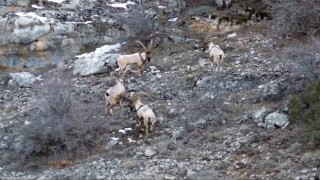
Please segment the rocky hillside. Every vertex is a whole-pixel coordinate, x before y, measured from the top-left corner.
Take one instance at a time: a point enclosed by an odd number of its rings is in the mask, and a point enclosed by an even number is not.
[[[58,65],[40,68],[25,68],[23,72],[12,73],[15,69],[9,69],[1,76],[0,101],[0,177],[9,178],[34,179],[199,179],[319,179],[320,151],[307,145],[300,126],[291,122],[288,115],[288,101],[291,94],[301,91],[310,78],[302,65],[284,55],[286,48],[295,43],[295,39],[281,37],[271,34],[265,25],[266,21],[257,22],[253,25],[245,24],[230,27],[227,23],[216,29],[216,21],[191,13],[188,0],[185,4],[180,1],[169,1],[173,4],[157,4],[162,6],[181,8],[178,12],[169,10],[171,18],[178,17],[177,22],[173,19],[164,25],[164,32],[160,22],[154,35],[155,42],[151,61],[143,66],[143,73],[139,75],[131,72],[126,73],[124,84],[128,92],[145,92],[151,95],[142,97],[141,101],[153,109],[160,123],[155,132],[146,135],[137,125],[137,114],[127,106],[114,108],[114,116],[105,114],[105,90],[115,83],[114,71],[117,67],[115,60],[119,55],[142,51],[141,47],[124,38],[112,37],[112,41],[100,41],[109,35],[105,33],[95,40],[90,37],[99,34],[91,25],[85,26],[81,34],[76,30],[61,33],[56,29],[63,26],[69,28],[74,26],[71,21],[80,21],[72,15],[64,22],[58,21],[52,33],[49,22],[31,26],[41,26],[46,33],[40,37],[45,39],[44,44],[52,43],[58,46],[45,46],[64,49],[60,44],[65,38],[82,48],[87,42],[93,50],[86,50],[87,54],[75,56],[80,50],[68,54],[68,59]],[[221,73],[211,69],[208,51],[202,51],[208,41],[220,45],[227,55]],[[38,1],[47,5],[45,12],[56,14],[70,13],[73,2],[56,5],[66,8],[49,7],[49,1]],[[7,44],[3,42],[1,47],[10,51],[14,39],[19,41],[17,46],[30,47],[42,41],[34,41],[28,46],[18,37],[7,35]],[[15,22],[24,17],[14,15],[10,17],[8,13],[0,21],[8,22],[9,17]],[[138,28],[124,29],[126,36],[131,36]],[[189,12],[193,15],[185,22],[179,20]],[[98,2],[88,4],[93,10],[98,9]],[[110,12],[119,10],[126,15],[126,10],[108,7]],[[47,49],[33,49],[38,53],[48,52]],[[15,33],[21,31],[21,27],[12,26]],[[203,33],[203,27],[208,27],[211,33]],[[218,8],[219,3],[212,2],[213,7]],[[97,49],[91,46],[99,40]],[[146,11],[148,16],[153,17],[152,11]],[[101,8],[112,2],[104,2]],[[28,62],[27,58],[18,62]],[[79,13],[82,9],[77,9],[75,14]],[[120,27],[122,21],[118,19]]]

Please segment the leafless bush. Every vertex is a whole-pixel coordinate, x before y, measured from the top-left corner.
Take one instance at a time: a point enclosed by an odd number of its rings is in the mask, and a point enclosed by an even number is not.
[[[13,160],[19,160],[22,166],[26,163],[42,157],[48,158],[54,161],[66,159],[71,159],[84,156],[89,154],[103,142],[103,135],[107,130],[105,122],[101,115],[103,114],[103,106],[98,104],[88,104],[80,103],[73,92],[69,82],[64,82],[58,78],[48,82],[44,87],[44,93],[40,96],[40,100],[36,102],[33,106],[29,116],[27,118],[31,123],[15,130],[10,147],[13,156]]]
[[[291,70],[295,73],[299,75],[304,75],[309,79],[312,81],[318,79],[320,74],[319,69],[320,59],[320,55],[319,51],[320,47],[320,38],[314,37],[312,37],[308,39],[306,43],[297,43],[290,46],[285,49],[284,50],[284,54],[285,58],[290,59],[292,63],[293,64]]]
[[[154,24],[151,19],[146,16],[143,11],[144,10],[136,9],[132,9],[132,11],[128,12],[129,13],[125,16],[119,15],[114,17],[120,22],[118,23],[126,25],[129,27],[130,31],[130,36],[137,39],[144,41],[150,40],[150,35],[154,32],[155,26],[154,28]]]
[[[275,2],[271,3],[271,11],[273,15],[274,19],[271,23],[275,33],[279,35],[285,36],[290,35],[290,36],[305,35],[309,34],[313,35],[320,34],[320,9],[319,11],[320,6],[320,2],[315,0],[282,0],[277,3]]]

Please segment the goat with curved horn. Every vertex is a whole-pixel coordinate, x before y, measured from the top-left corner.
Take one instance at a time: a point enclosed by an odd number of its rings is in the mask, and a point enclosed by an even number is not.
[[[144,52],[140,53],[139,52],[137,53],[126,55],[122,55],[117,59],[117,63],[119,67],[119,74],[124,73],[122,72],[126,69],[127,65],[134,64],[136,65],[138,69],[138,73],[141,74],[141,70],[142,66],[148,61],[149,63],[151,59],[151,52],[152,48],[153,40],[150,41],[148,48],[146,48],[146,47],[141,41],[137,40],[136,42],[142,46],[144,50]]]
[[[140,100],[140,95],[144,95],[151,96],[148,94],[143,92],[139,92],[130,96],[129,99],[131,101],[132,105],[135,109],[139,118],[139,122],[138,120],[140,126],[142,126],[140,119],[141,120],[143,120],[143,127],[145,128],[145,132],[148,134],[149,132],[154,130],[155,126],[158,121],[152,109],[147,105],[143,104]],[[150,125],[151,126],[149,131],[149,123]]]

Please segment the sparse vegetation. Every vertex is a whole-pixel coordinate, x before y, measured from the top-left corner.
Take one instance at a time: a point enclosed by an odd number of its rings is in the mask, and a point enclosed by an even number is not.
[[[320,46],[320,38],[318,38],[314,36],[312,36],[305,41],[307,42],[302,42],[300,41],[289,46],[284,49],[284,58],[289,59],[292,65],[291,68],[292,72],[300,76],[301,75],[305,76],[307,78],[311,81],[315,81],[319,79],[320,72],[318,66],[319,68],[320,60],[319,52]]]
[[[152,21],[148,18],[146,16],[143,12],[138,9],[135,9],[129,13],[126,17],[118,15],[114,17],[120,22],[120,24],[126,25],[129,27],[130,31],[131,37],[142,41],[144,44],[145,42],[144,41],[149,41],[150,39],[151,34],[155,31],[155,28]]]
[[[294,122],[301,124],[303,127],[307,136],[309,137],[311,142],[318,144],[320,143],[320,110],[319,112],[320,106],[320,82],[316,82],[318,83],[312,83],[307,86],[305,90],[305,91],[301,97],[296,96],[292,98],[291,99],[288,106],[290,119]]]
[[[27,118],[30,124],[25,124],[20,128],[15,129],[12,136],[12,141],[10,147],[11,159],[14,162],[19,161],[20,166],[27,166],[28,163],[43,158],[49,158],[48,164],[57,161],[63,161],[88,155],[93,150],[97,148],[102,142],[104,133],[107,130],[105,122],[101,115],[103,112],[103,107],[96,104],[88,104],[80,103],[75,96],[70,85],[71,83],[58,78],[56,78],[44,85],[44,94],[40,96],[41,100],[37,101],[32,107],[32,110]]]
[[[283,1],[275,2],[271,3],[271,11],[273,15],[274,19],[271,23],[275,33],[282,36],[288,36],[311,35],[320,35],[320,13],[319,9],[320,5],[319,1],[307,0],[281,0]]]

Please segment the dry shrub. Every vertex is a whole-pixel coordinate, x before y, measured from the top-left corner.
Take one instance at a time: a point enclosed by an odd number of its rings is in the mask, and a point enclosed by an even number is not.
[[[70,83],[57,78],[50,81],[43,86],[43,93],[39,95],[39,99],[33,105],[27,117],[31,124],[23,126],[14,130],[12,137],[12,142],[9,146],[13,162],[19,161],[21,166],[28,166],[28,162],[38,160],[49,158],[50,162],[64,162],[69,159],[87,156],[101,145],[104,141],[104,133],[107,132],[107,125],[102,115],[104,111],[103,106],[98,104],[80,103],[76,96]]]
[[[319,38],[313,36],[306,41],[306,43],[299,42],[291,45],[284,49],[284,53],[283,54],[285,59],[289,59],[291,62],[293,66],[291,68],[292,72],[293,72],[299,75],[303,74],[307,78],[311,81],[317,80],[319,77],[319,73],[320,55],[319,51],[320,47],[320,38]]]
[[[282,1],[274,2],[270,3],[271,7],[271,11],[274,18],[271,24],[275,33],[279,35],[286,36],[293,36],[306,35],[310,34],[313,35],[320,34],[320,12],[319,10],[320,6],[320,2],[316,0],[280,0]]]
[[[130,13],[125,16],[120,15],[116,15],[115,18],[120,22],[118,23],[126,25],[129,27],[130,31],[130,38],[135,38],[143,41],[147,41],[151,39],[150,38],[151,34],[155,31],[154,22],[143,13],[144,12],[138,9],[131,9],[133,10],[127,13]]]

